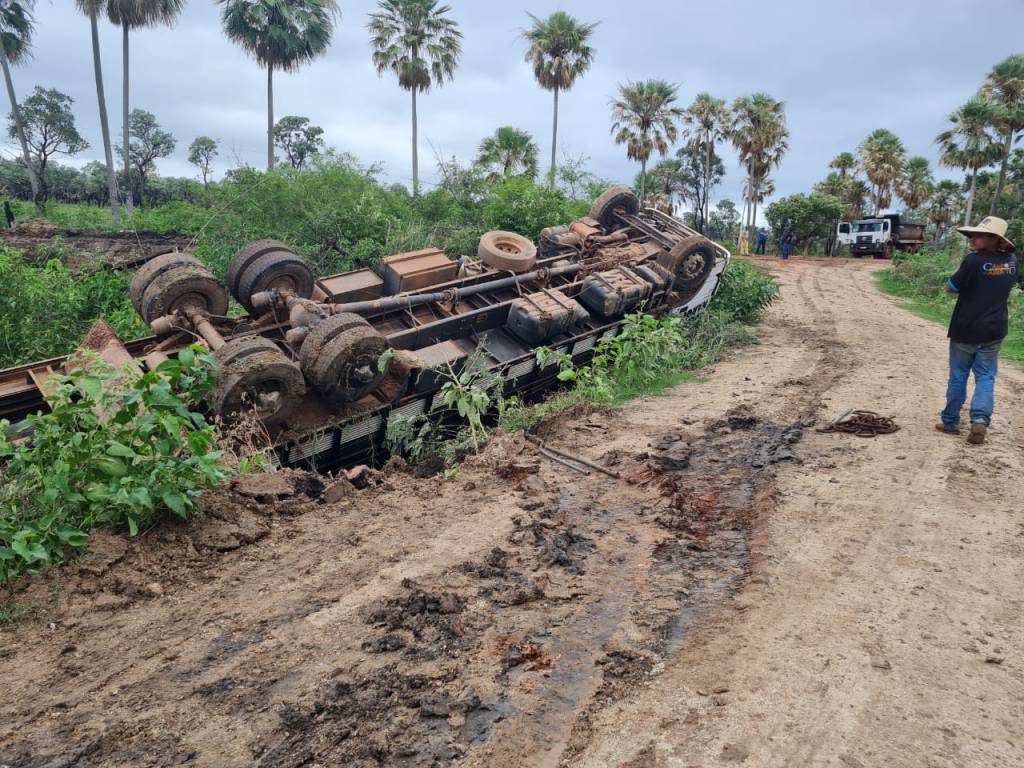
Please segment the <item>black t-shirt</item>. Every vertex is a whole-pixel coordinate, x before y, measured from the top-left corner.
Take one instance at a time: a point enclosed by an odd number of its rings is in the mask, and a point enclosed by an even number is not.
[[[1013,253],[985,251],[969,253],[949,282],[958,297],[949,328],[948,336],[955,341],[973,344],[981,344],[1002,339],[1008,334],[1008,298],[1013,287],[1019,278],[1016,258]]]

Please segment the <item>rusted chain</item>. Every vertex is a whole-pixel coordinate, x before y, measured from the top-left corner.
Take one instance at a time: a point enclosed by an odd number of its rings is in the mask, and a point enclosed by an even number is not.
[[[852,410],[843,414],[837,419],[827,426],[817,430],[824,433],[833,432],[852,434],[859,437],[870,438],[883,434],[891,434],[897,432],[900,428],[892,418],[883,416],[875,412],[863,410]]]

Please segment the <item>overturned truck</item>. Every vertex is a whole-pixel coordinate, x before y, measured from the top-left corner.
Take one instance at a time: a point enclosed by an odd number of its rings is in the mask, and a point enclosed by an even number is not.
[[[616,335],[626,314],[640,310],[654,314],[699,312],[712,298],[730,258],[729,252],[664,213],[642,208],[631,190],[619,187],[608,190],[594,204],[588,218],[542,231],[538,246],[514,233],[490,232],[481,239],[477,257],[451,261],[438,249],[385,257],[378,270],[362,269],[319,278],[285,243],[265,239],[242,248],[231,261],[224,285],[191,254],[174,252],[156,257],[139,269],[131,285],[131,303],[155,335],[119,346],[112,357],[151,368],[200,340],[221,364],[213,412],[227,421],[247,414],[264,423],[280,465],[329,469],[370,460],[381,446],[389,419],[427,415],[443,419],[445,408],[439,393],[448,374],[458,371],[477,350],[504,381],[504,393],[531,399],[558,385],[556,366],[539,366],[536,350],[543,345],[571,356],[575,365],[587,363],[599,339]],[[16,420],[44,408],[48,377],[63,372],[66,359],[57,358],[0,372],[0,418]],[[245,309],[245,315],[228,316],[229,294]]]

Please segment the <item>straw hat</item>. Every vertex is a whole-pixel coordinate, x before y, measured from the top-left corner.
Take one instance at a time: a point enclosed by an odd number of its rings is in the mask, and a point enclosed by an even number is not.
[[[1014,252],[1015,248],[1013,243],[1005,237],[1008,228],[1008,224],[1004,219],[992,216],[987,216],[977,226],[973,227],[965,226],[957,229],[958,232],[967,236],[974,234],[989,234],[997,236],[1002,242],[1004,246],[1003,250],[1010,252]]]

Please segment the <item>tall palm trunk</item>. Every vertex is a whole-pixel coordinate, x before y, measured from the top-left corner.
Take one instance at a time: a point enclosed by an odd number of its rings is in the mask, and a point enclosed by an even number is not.
[[[557,82],[554,89],[554,106],[553,125],[551,155],[551,160],[549,186],[553,190],[555,186],[556,174],[556,153],[558,125],[559,89]]]
[[[129,64],[130,60],[129,51],[129,27],[122,18],[123,44],[123,144],[122,150],[123,154],[125,185],[125,208],[127,215],[131,216],[133,209],[133,199],[131,179],[129,124]]]
[[[969,226],[971,221],[977,181],[977,168],[973,168],[972,171],[971,183],[969,192],[965,217],[964,226]]]
[[[417,89],[414,85],[412,89],[412,150],[413,172],[413,195],[418,197],[419,189],[418,164],[418,133],[417,110]]]
[[[753,187],[753,182],[754,178],[752,162],[748,162],[747,170],[748,172],[746,200],[747,205],[745,214],[746,218],[745,227],[750,228],[752,221],[753,197],[754,192]]]
[[[701,218],[701,233],[706,235],[709,216],[710,204],[709,196],[710,192],[710,183],[712,152],[713,148],[711,142],[709,130],[706,134],[706,163],[704,171],[704,207]]]
[[[1002,194],[1008,162],[1012,147],[1013,131],[1012,128],[1007,134],[1004,145],[1003,156],[996,191],[990,205],[989,215],[994,215],[996,206]]]
[[[755,188],[752,197],[752,205],[751,226],[756,226],[756,217],[759,195],[760,183],[758,180],[755,184]]]
[[[646,190],[645,181],[646,183],[646,165],[647,161],[645,157],[641,161],[640,199],[640,205],[642,209],[644,207]]]
[[[274,167],[274,149],[273,140],[274,118],[273,87],[273,65],[268,63],[268,78],[267,82],[268,102],[267,156],[267,169],[271,171]]]
[[[23,158],[30,183],[34,204],[40,209],[40,183],[34,167],[31,162],[26,138],[20,112],[18,108],[6,51],[3,46],[3,38],[0,34],[0,63],[2,67],[9,99]]]
[[[120,225],[120,216],[116,176],[109,130],[108,117],[104,91],[99,41],[97,16],[93,13],[90,18],[95,77],[102,136],[104,146],[108,180],[108,191],[114,225]]]

